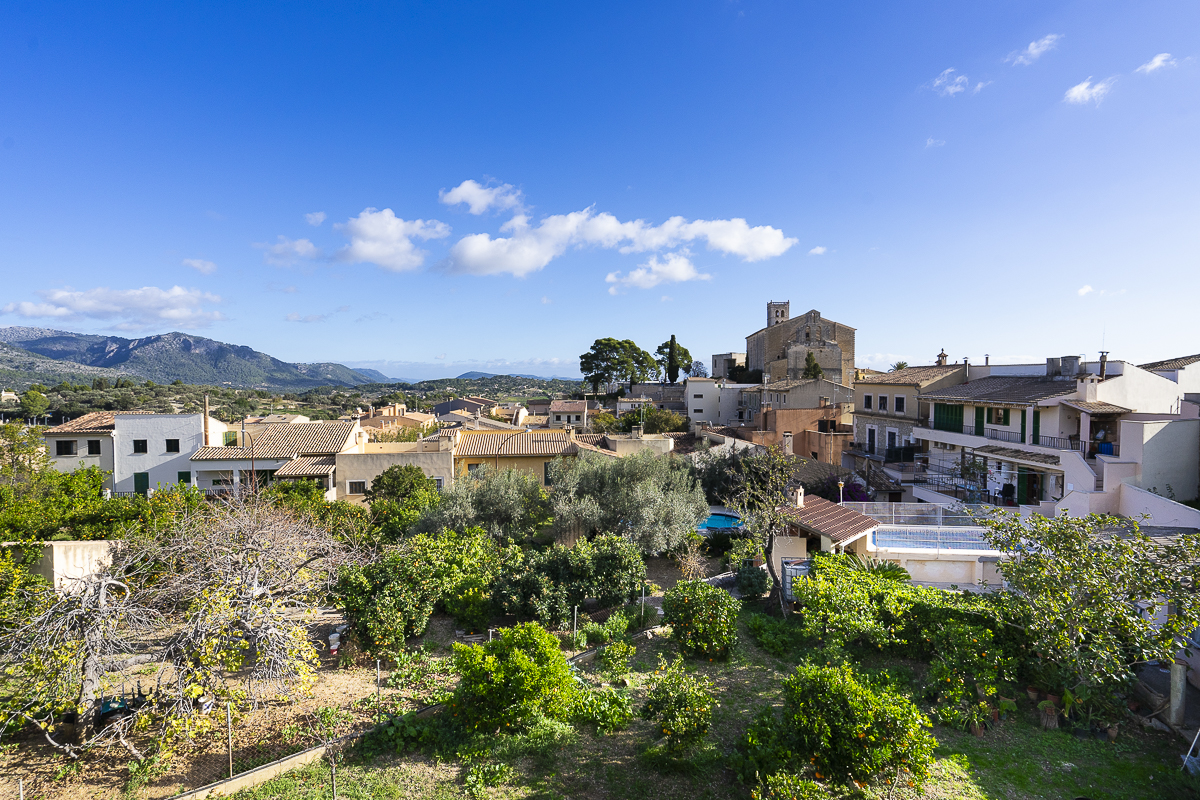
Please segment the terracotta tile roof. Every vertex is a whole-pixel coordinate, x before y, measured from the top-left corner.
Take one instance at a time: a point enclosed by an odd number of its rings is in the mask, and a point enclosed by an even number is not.
[[[566,431],[555,430],[551,431],[517,432],[492,432],[464,433],[459,436],[455,452],[455,457],[536,456],[553,456],[574,454],[578,452],[577,443],[571,440]]]
[[[298,456],[313,455],[332,455],[343,451],[353,444],[351,437],[356,423],[339,421],[319,421],[309,423],[275,424],[264,426],[257,436],[251,435],[253,444],[253,457],[259,459],[291,459]],[[251,459],[251,447],[202,447],[190,458],[194,461],[244,459]]]
[[[294,459],[275,472],[275,477],[303,477],[326,476],[335,469],[335,455],[322,455],[320,456],[307,456]]]
[[[939,365],[910,367],[892,372],[865,375],[859,378],[858,383],[873,385],[911,385],[921,387],[959,372],[963,372],[965,378],[965,365]]]
[[[586,401],[580,400],[553,400],[550,405],[550,413],[564,413],[581,414],[585,413],[587,409],[587,405]]]
[[[971,401],[991,402],[998,404],[1027,404],[1057,396],[1071,395],[1077,391],[1075,381],[1036,377],[991,376],[922,394],[920,400]]]
[[[593,452],[605,455],[611,457],[618,457],[617,453],[603,448],[591,443],[583,442],[577,440],[575,444],[579,452]]]
[[[1020,460],[1047,465],[1057,465],[1061,463],[1059,456],[1005,447],[997,445],[988,445],[976,448],[973,453],[994,456],[992,457]]]
[[[46,435],[69,434],[98,433],[110,432],[114,431],[115,418],[118,414],[125,415],[143,415],[156,413],[144,411],[125,411],[119,412],[102,411],[98,412],[91,412],[45,431]]]
[[[1125,408],[1120,406],[1104,402],[1090,401],[1080,401],[1072,400],[1070,401],[1062,401],[1061,405],[1067,406],[1091,414],[1119,414],[1132,413],[1132,409]]]
[[[599,445],[604,439],[606,434],[598,433],[587,433],[583,434],[576,434],[576,441],[592,445]]]
[[[786,506],[781,508],[798,526],[807,531],[829,537],[835,544],[847,541],[878,527],[879,523],[874,519],[822,498],[807,495],[804,501],[804,507]]]
[[[496,420],[486,416],[475,417],[474,414],[461,411],[451,411],[436,418],[440,423],[449,423],[453,426],[460,426],[465,429],[471,429],[478,424],[478,429],[516,430],[520,428],[507,422]]]
[[[1141,369],[1152,371],[1166,371],[1182,369],[1195,363],[1200,361],[1200,354],[1181,357],[1139,365]]]

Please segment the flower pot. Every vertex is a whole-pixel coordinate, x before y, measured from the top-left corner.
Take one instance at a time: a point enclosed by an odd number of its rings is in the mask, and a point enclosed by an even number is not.
[[[1061,700],[1061,696],[1051,694],[1047,693],[1045,699],[1049,701],[1055,705],[1058,706]]]
[[[1040,695],[1039,690],[1033,687],[1027,687],[1026,692],[1029,700],[1034,703],[1038,702]]]
[[[1119,731],[1118,725],[1114,725],[1106,729],[1106,737],[1109,741],[1113,741],[1117,738]]]
[[[992,708],[991,713],[993,722],[998,721],[1000,717],[999,710],[998,708]]]
[[[1127,706],[1131,712],[1137,712],[1140,707],[1140,703],[1135,700],[1128,700]]]
[[[975,736],[982,738],[984,730],[983,727],[973,722],[971,722],[969,728],[971,733]]]

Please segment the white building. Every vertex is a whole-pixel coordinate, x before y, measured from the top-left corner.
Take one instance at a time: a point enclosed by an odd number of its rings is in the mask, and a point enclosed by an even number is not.
[[[929,410],[913,427],[913,438],[927,450],[928,477],[913,487],[915,497],[930,502],[961,500],[1006,505],[1053,515],[1065,510],[1076,517],[1092,513],[1112,513],[1133,517],[1149,513],[1151,525],[1200,527],[1200,512],[1175,501],[1195,500],[1200,489],[1200,406],[1185,399],[1185,386],[1158,373],[1119,361],[1080,362],[1077,356],[1048,359],[1045,365],[970,366],[966,383],[920,393],[921,408]],[[971,468],[969,479],[963,477],[964,465]]]
[[[710,377],[687,377],[684,381],[684,396],[687,409],[687,415],[693,423],[705,423],[711,425],[719,425],[721,391],[719,382]]]
[[[45,431],[45,438],[52,465],[60,471],[67,472],[94,466],[111,473],[104,486],[114,491],[146,494],[147,490],[182,483],[195,483],[190,456],[207,444],[222,440],[228,428],[223,422],[209,417],[206,426],[204,414],[162,414],[142,412],[93,412]]]

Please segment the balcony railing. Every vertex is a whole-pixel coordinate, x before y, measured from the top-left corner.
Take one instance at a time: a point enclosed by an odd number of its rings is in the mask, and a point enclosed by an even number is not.
[[[1120,457],[1120,447],[1118,442],[1082,442],[1078,439],[1039,435],[1028,437],[1028,444],[1051,449],[1080,452],[1087,458],[1094,458],[1098,455]],[[921,419],[916,426],[929,430],[942,430],[949,433],[959,433],[970,436],[981,435],[988,440],[1020,444],[1025,443],[1020,432],[985,427],[983,434],[977,434],[977,427],[963,423],[961,431],[946,431],[933,425],[926,419]]]

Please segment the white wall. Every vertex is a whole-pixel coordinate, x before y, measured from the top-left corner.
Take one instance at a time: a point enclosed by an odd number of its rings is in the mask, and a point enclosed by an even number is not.
[[[1150,517],[1146,520],[1139,520],[1142,524],[1154,526],[1186,527],[1200,529],[1200,511],[1173,501],[1127,483],[1119,485],[1119,503],[1116,513],[1136,519],[1144,514]]]
[[[192,465],[189,459],[203,444],[203,414],[139,414],[124,415],[118,414],[115,418],[113,441],[115,453],[113,476],[113,489],[119,492],[134,491],[134,473],[149,472],[149,488],[165,487],[175,485],[181,472],[191,473]],[[133,452],[133,441],[146,439],[148,452],[143,454]],[[167,453],[166,439],[179,439],[179,453]]]
[[[712,424],[718,424],[720,405],[720,390],[716,382],[710,379],[695,379],[688,377],[684,383],[684,401],[687,407],[687,414],[693,422],[706,422]]]
[[[1200,420],[1183,419],[1170,421],[1121,421],[1121,461],[1131,460],[1141,463],[1136,485],[1144,489],[1155,489],[1159,494],[1168,495],[1168,483],[1177,500],[1195,500],[1200,482]]]
[[[1161,376],[1127,364],[1124,373],[1095,384],[1095,399],[1127,408],[1139,413],[1179,414],[1181,410],[1183,391],[1180,385]]]

